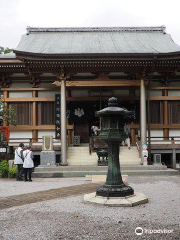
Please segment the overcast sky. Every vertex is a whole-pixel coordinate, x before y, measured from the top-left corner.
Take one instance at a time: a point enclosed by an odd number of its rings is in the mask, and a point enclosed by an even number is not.
[[[154,26],[165,25],[167,28],[167,32],[171,34],[175,42],[180,45],[180,0],[104,0],[0,0],[0,46],[15,48],[19,42],[22,34],[26,33],[26,26],[37,27],[85,27],[108,26]]]

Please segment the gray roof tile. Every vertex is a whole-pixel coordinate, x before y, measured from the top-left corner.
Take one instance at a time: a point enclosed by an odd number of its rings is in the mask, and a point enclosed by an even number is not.
[[[180,52],[180,47],[176,44],[175,44],[170,35],[165,32],[165,27],[164,26],[160,27],[137,27],[103,28],[33,28],[27,27],[27,34],[23,35],[19,44],[15,51],[16,52],[20,51],[21,52],[43,54],[111,54],[144,53],[165,53]]]

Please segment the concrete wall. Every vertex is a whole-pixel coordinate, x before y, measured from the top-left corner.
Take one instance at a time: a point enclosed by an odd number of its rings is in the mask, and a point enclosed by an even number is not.
[[[30,83],[26,83],[22,82],[23,83],[12,83],[11,88],[32,88],[32,85]]]
[[[41,97],[39,98],[44,97],[55,97],[55,94],[60,94],[60,91],[39,91],[38,93],[38,97]]]
[[[162,137],[162,138],[158,138],[157,140],[163,140],[163,136],[163,130],[151,130],[151,136],[152,140],[155,140],[157,139],[155,138],[152,137]],[[138,130],[138,135],[140,135],[140,130]],[[147,132],[147,138],[148,136],[148,130]]]
[[[162,90],[153,90],[155,91],[151,90],[150,92],[150,96],[162,96]]]
[[[168,96],[180,96],[180,90],[168,90]]]
[[[19,91],[15,92],[9,92],[9,98],[31,98],[32,96],[32,91],[18,92]]]
[[[180,137],[180,129],[171,129],[170,128],[169,133],[170,138],[171,136],[174,137],[172,136],[176,136]],[[180,138],[175,138],[175,140],[180,140]]]
[[[21,142],[23,142],[27,147],[29,144],[29,139],[32,138],[32,131],[10,131],[10,139],[12,138],[13,139],[17,139],[15,140],[10,140],[9,144],[10,146],[17,145],[16,146]],[[23,138],[22,140],[18,140],[17,138]],[[15,143],[16,141],[16,144]]]
[[[42,130],[44,131],[40,130],[38,132],[38,138],[42,138],[42,136],[53,136],[54,139],[55,136],[55,131],[51,130],[46,130],[48,131]]]

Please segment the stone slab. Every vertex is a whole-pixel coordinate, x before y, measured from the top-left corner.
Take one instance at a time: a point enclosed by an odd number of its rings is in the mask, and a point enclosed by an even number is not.
[[[46,166],[50,167],[51,166],[55,167],[56,165],[56,152],[54,151],[41,151],[40,158],[40,166]]]
[[[96,196],[96,192],[92,192],[94,193],[86,194],[84,196],[84,203],[93,203],[102,205],[112,207],[131,207],[136,206],[142,204],[144,204],[148,202],[148,198],[142,193],[135,192],[134,195],[129,196],[125,197],[119,197],[109,198],[98,196]]]
[[[107,172],[106,170],[102,171],[82,171],[84,170],[78,171],[68,171],[68,165],[67,167],[67,171],[63,170],[64,171],[57,171],[58,169],[52,167],[52,170],[50,170],[46,171],[46,168],[42,169],[41,167],[41,171],[36,172],[33,172],[33,178],[58,178],[65,177],[63,178],[70,177],[83,177],[93,175],[103,175],[107,174]],[[136,170],[132,171],[128,170],[126,171],[122,171],[120,172],[124,175],[133,176],[171,176],[178,175],[180,174],[178,170],[169,169],[167,170]],[[48,169],[50,169],[49,167]],[[57,170],[54,170],[55,169]]]

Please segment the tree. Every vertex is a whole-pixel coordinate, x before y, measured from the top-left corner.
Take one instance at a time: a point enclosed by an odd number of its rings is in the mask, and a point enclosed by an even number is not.
[[[1,46],[0,46],[0,54],[5,54],[9,53],[13,51],[14,50],[7,47],[5,48]]]
[[[4,103],[2,99],[0,99],[0,117],[1,121],[7,124],[8,125],[12,125],[16,126],[17,125],[16,118],[16,114],[14,110],[15,109],[11,107],[7,108]]]

